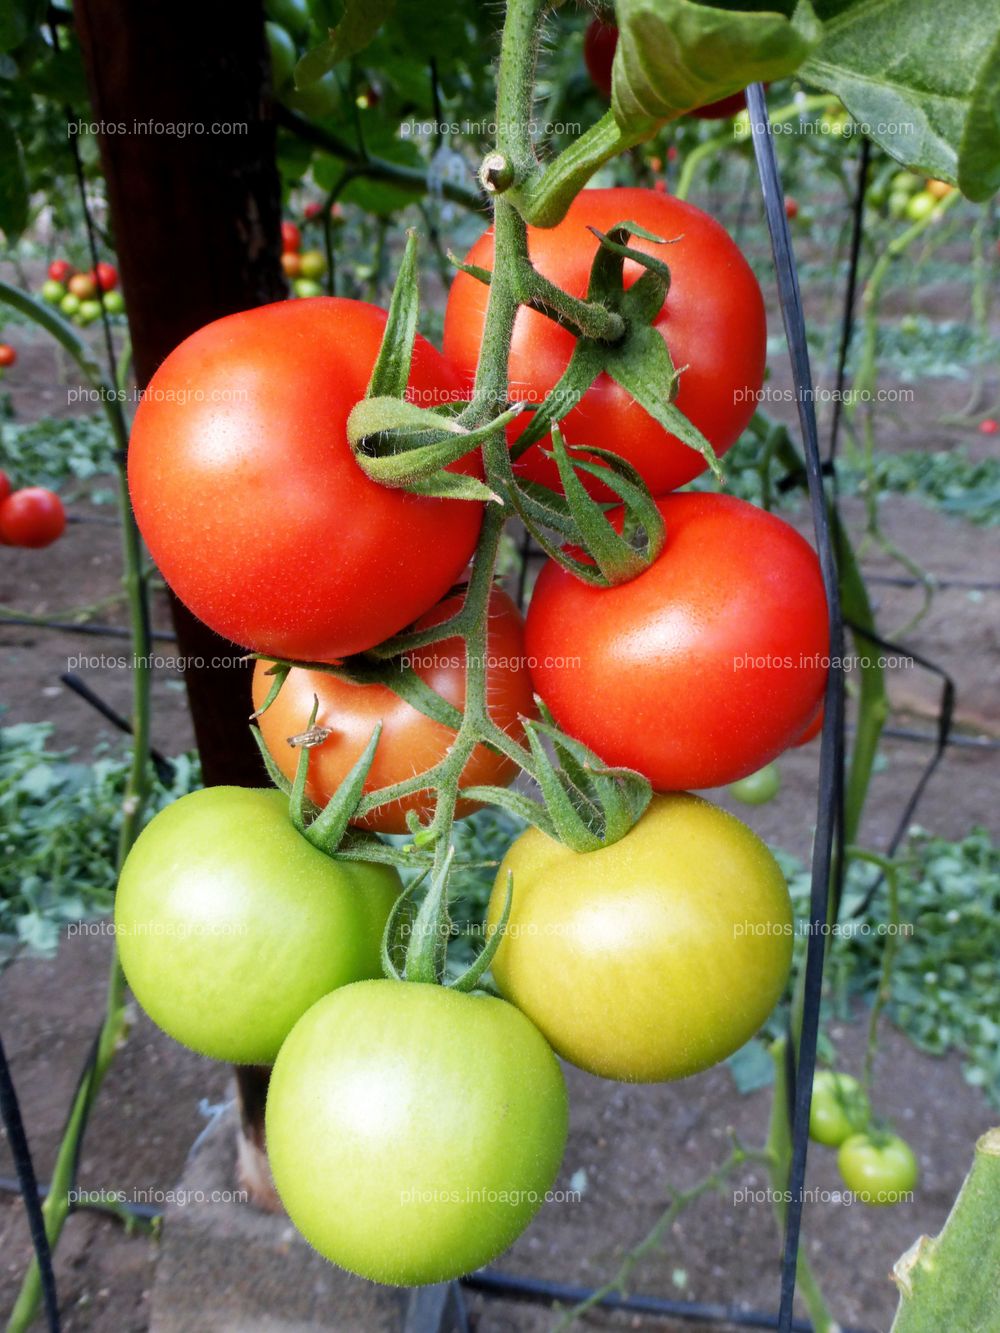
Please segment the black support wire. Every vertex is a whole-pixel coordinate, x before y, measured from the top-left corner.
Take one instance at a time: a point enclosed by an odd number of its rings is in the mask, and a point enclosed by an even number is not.
[[[812,388],[812,379],[801,296],[775,150],[762,85],[753,83],[746,91],[753,146],[761,183],[792,372],[796,387],[798,415],[803,441],[812,517],[828,606],[831,665],[827,681],[821,749],[817,819],[813,853],[809,932],[803,991],[803,1011],[790,1088],[792,1103],[792,1155],[782,1257],[778,1333],[791,1333],[808,1147],[808,1124],[819,1027],[822,982],[832,869],[840,877],[843,866],[841,842],[844,771],[844,728],[843,633],[837,565],[828,515]]]

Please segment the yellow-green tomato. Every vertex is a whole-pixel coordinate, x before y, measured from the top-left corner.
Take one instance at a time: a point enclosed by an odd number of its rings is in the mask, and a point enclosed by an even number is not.
[[[268,1153],[276,1188],[292,1220],[314,1248],[337,1265],[377,1282],[411,1286],[454,1279],[494,1259],[524,1230],[556,1178],[568,1131],[566,1091],[559,1066],[543,1037],[519,1010],[499,999],[479,994],[464,994],[435,985],[381,980],[350,985],[322,999],[297,1023],[279,1053],[270,1082],[266,1113]]]
[[[866,1094],[856,1079],[849,1075],[829,1070],[822,1070],[815,1073],[810,1111],[810,1137],[815,1141],[829,1147],[839,1147],[847,1138],[865,1128],[870,1118],[870,1105]]]
[[[683,1078],[721,1061],[745,1043],[763,1023],[784,990],[791,964],[793,919],[785,878],[767,847],[740,820],[692,794],[656,795],[645,814],[623,839],[602,849],[580,855],[532,827],[519,837],[501,863],[487,919],[495,927],[502,913],[508,873],[513,875],[512,911],[492,971],[501,992],[533,1020],[560,1056],[593,1073],[618,1080],[655,1081]]]
[[[186,795],[156,815],[137,840],[124,864],[116,896],[115,921],[123,971],[140,1005],[157,1025],[180,1043],[213,1058],[236,1063],[271,1063],[293,1025],[316,1001],[335,988],[380,974],[380,936],[401,887],[397,873],[389,867],[335,861],[314,847],[290,822],[287,798],[278,791],[217,787]]]
[[[309,250],[302,253],[300,260],[300,273],[303,279],[313,280],[323,275],[326,271],[326,258],[320,250]]]
[[[902,1201],[916,1186],[919,1173],[916,1157],[907,1143],[899,1136],[888,1134],[860,1133],[851,1136],[842,1143],[838,1152],[838,1169],[845,1184],[852,1193],[864,1203],[875,1206],[893,1205]]]
[[[781,783],[780,772],[776,764],[770,763],[753,773],[730,784],[728,790],[734,798],[745,804],[756,805],[765,804],[774,798],[779,792]]]

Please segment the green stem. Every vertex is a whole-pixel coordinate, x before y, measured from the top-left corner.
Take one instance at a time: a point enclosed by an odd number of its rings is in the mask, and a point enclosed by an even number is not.
[[[97,389],[116,442],[125,590],[129,613],[133,659],[132,682],[132,759],[124,793],[117,854],[119,872],[139,830],[150,784],[149,741],[149,714],[151,642],[142,565],[142,546],[129,501],[125,463],[129,431],[116,393],[85,345],[63,319],[26,294],[0,282],[0,300],[15,307],[52,334],[71,355],[91,387]],[[75,1097],[58,1150],[43,1215],[50,1246],[55,1249],[70,1207],[69,1192],[90,1110],[125,1030],[125,982],[115,945],[110,960],[105,1014],[94,1060]],[[41,1296],[41,1279],[37,1260],[31,1259],[7,1326],[8,1333],[22,1333],[33,1321]]]
[[[847,850],[848,857],[876,865],[885,877],[888,901],[888,923],[890,928],[883,949],[879,979],[870,1014],[863,1074],[863,1086],[870,1099],[872,1091],[879,1019],[891,995],[892,968],[897,948],[900,922],[898,883],[898,865],[893,859],[851,845]]]

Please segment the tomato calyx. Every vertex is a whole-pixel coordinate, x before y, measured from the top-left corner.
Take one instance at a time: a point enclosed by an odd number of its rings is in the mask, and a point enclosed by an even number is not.
[[[383,970],[387,978],[402,982],[442,985],[461,992],[473,991],[489,968],[502,940],[510,915],[513,897],[513,875],[508,874],[505,900],[498,924],[489,932],[484,947],[470,965],[458,975],[447,981],[448,942],[452,934],[452,923],[448,908],[450,880],[454,865],[455,848],[450,846],[444,858],[431,873],[429,885],[418,910],[413,912],[413,898],[427,876],[427,871],[417,877],[399,897],[388,919],[383,936],[381,954]]]

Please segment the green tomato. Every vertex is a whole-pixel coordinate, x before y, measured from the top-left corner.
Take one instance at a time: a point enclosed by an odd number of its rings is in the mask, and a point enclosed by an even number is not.
[[[923,178],[913,173],[905,170],[897,173],[891,178],[889,185],[890,191],[911,194],[923,185]]]
[[[326,258],[320,250],[309,250],[302,253],[300,257],[300,272],[302,279],[317,279],[326,272]]]
[[[509,871],[514,875],[510,921],[491,967],[500,991],[532,1019],[559,1055],[590,1072],[614,1079],[645,1082],[683,1078],[727,1058],[757,1031],[784,992],[791,965],[794,921],[785,878],[767,847],[738,819],[692,794],[655,795],[645,814],[623,839],[598,850],[579,854],[531,827],[516,840],[501,864],[487,914],[493,929],[501,917]]]
[[[910,200],[909,194],[897,191],[893,191],[889,194],[888,201],[888,210],[891,217],[897,219],[902,218],[906,216]]]
[[[43,283],[41,290],[41,296],[47,303],[58,306],[68,293],[64,284],[56,280],[48,279]]]
[[[295,295],[300,298],[309,298],[323,295],[323,288],[316,281],[306,278],[299,278],[294,280],[292,285]]]
[[[293,1222],[316,1250],[338,1265],[377,1282],[411,1286],[454,1279],[494,1259],[523,1231],[554,1181],[564,1151],[567,1128],[566,1090],[558,1064],[540,1033],[521,1012],[502,1000],[426,984],[379,979],[348,986],[322,999],[296,1024],[279,1052],[271,1077],[266,1108],[267,1153],[277,1190]]]
[[[918,1182],[919,1170],[915,1155],[905,1140],[896,1135],[860,1133],[847,1138],[841,1145],[838,1154],[838,1169],[847,1188],[865,1204],[880,1206],[896,1204],[912,1192]]]
[[[177,1041],[205,1055],[235,1063],[270,1064],[293,1025],[311,1005],[336,987],[380,974],[381,934],[401,886],[397,873],[388,867],[334,860],[317,849],[291,824],[287,798],[278,791],[219,787],[190,793],[158,813],[136,841],[123,867],[116,898],[115,919],[123,969],[136,998],[152,1020]]]
[[[122,293],[116,290],[112,290],[103,295],[103,304],[105,309],[112,314],[123,314],[125,311],[125,302]]]
[[[925,190],[911,196],[908,200],[906,208],[906,216],[913,222],[921,221],[930,216],[937,209],[938,201],[933,195]]]
[[[339,108],[340,94],[332,71],[328,71],[316,82],[303,89],[287,91],[282,100],[288,107],[312,119],[321,119],[334,113]]]
[[[737,800],[748,805],[759,805],[769,802],[778,794],[781,784],[780,772],[776,764],[770,763],[754,773],[729,785],[728,791]]]
[[[68,293],[59,301],[59,307],[62,313],[70,317],[75,316],[79,310],[81,304],[80,299],[72,293]]]
[[[839,1147],[848,1137],[861,1131],[869,1124],[870,1106],[867,1096],[856,1079],[849,1075],[829,1070],[821,1070],[814,1076],[810,1115],[810,1136],[815,1141],[828,1147]]]
[[[80,322],[85,325],[93,322],[100,317],[102,310],[102,306],[100,300],[93,298],[88,298],[80,302],[77,314]]]
[[[266,0],[265,9],[269,18],[292,33],[301,36],[308,31],[310,20],[310,12],[307,0]]]
[[[288,31],[277,23],[267,20],[265,27],[270,55],[272,87],[276,93],[284,88],[291,80],[297,59],[297,54],[294,42]]]

